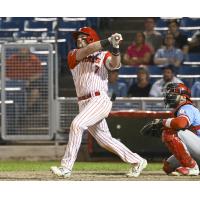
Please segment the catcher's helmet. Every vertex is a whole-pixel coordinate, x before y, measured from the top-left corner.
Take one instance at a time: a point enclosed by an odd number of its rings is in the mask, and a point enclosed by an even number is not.
[[[86,40],[88,44],[91,43],[95,42],[100,40],[100,38],[98,34],[97,34],[95,30],[90,27],[83,27],[81,28],[77,31],[73,32],[73,37],[75,41],[76,41],[79,35],[82,34],[86,35],[86,37],[87,35]]]
[[[190,98],[191,96],[191,92],[189,88],[187,87],[182,83],[169,83],[165,86],[164,93],[164,99],[165,105],[170,107],[171,108],[175,108],[181,103],[183,99],[185,99],[191,102]],[[183,97],[185,98],[182,98]]]

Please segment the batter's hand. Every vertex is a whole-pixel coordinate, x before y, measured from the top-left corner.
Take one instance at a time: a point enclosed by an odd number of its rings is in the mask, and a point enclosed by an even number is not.
[[[112,35],[109,39],[110,42],[114,48],[119,48],[119,45],[123,39],[121,34],[117,33],[116,33]]]

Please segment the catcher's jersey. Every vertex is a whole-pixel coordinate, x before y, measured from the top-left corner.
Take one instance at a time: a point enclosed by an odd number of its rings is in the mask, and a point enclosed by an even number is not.
[[[182,106],[181,106],[177,113],[177,116],[181,116],[182,115],[186,116],[189,122],[189,126],[200,126],[200,111],[195,107],[191,104],[187,104]],[[197,129],[197,134],[200,138],[200,129],[198,131]]]
[[[110,52],[106,51],[99,51],[92,54],[91,54],[79,62],[76,61],[76,55],[77,49],[73,49],[75,50],[70,51],[68,55],[68,65],[72,73],[77,95],[78,97],[86,95],[96,91],[105,91],[107,94],[108,88],[108,68],[111,70],[108,65],[107,67],[106,64],[106,60],[111,56]]]

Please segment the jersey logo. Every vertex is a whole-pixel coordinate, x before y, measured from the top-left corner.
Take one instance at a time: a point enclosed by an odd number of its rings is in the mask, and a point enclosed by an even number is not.
[[[95,55],[90,55],[82,60],[84,62],[97,63],[97,64],[100,63],[101,60],[98,56],[99,54]]]

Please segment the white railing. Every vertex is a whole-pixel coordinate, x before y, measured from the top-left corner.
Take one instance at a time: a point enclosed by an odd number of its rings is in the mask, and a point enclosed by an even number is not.
[[[200,75],[186,75],[178,74],[177,77],[180,78],[192,78],[190,79],[195,78],[200,78]],[[121,78],[137,78],[137,75],[136,74],[130,75],[120,75],[119,73],[118,77]],[[161,78],[164,76],[162,75],[150,75],[151,78]]]
[[[170,111],[170,109],[167,109],[164,104],[163,98],[161,97],[117,97],[115,101],[113,103],[112,111],[125,111],[129,112],[136,111],[153,111],[157,112],[162,111]],[[65,131],[69,128],[72,121],[78,113],[78,108],[77,99],[76,97],[72,97],[64,98],[66,97],[61,97],[56,100],[57,101],[58,109],[58,116],[59,116],[58,120],[58,124],[57,126],[58,130]],[[200,109],[200,98],[192,98],[193,101],[196,106]]]

